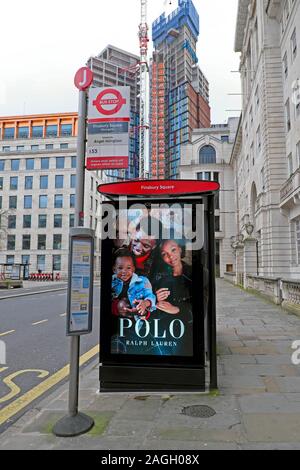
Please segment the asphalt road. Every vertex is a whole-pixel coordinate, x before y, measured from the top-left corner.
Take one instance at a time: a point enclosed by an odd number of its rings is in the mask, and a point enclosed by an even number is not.
[[[0,340],[5,342],[6,348],[6,366],[0,365],[0,412],[15,400],[50,376],[59,371],[69,363],[69,349],[70,339],[66,337],[66,310],[67,296],[65,291],[52,292],[23,297],[0,300]],[[94,290],[94,318],[93,333],[81,338],[80,356],[89,351],[99,343],[99,302],[100,290],[98,286]],[[1,425],[0,432],[8,426]],[[11,420],[10,425],[20,413]],[[51,392],[56,389],[52,387]],[[32,405],[36,405],[36,400]]]

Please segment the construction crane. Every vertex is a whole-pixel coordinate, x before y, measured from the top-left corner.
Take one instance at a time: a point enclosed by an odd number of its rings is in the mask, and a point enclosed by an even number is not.
[[[139,178],[144,179],[147,175],[146,167],[145,165],[146,161],[147,145],[148,140],[147,137],[147,132],[149,129],[147,111],[147,80],[149,71],[148,60],[148,45],[149,39],[148,35],[147,12],[147,0],[140,0],[141,4],[141,22],[139,26],[140,55],[140,124],[139,128],[140,130],[139,134],[140,138],[139,165]]]

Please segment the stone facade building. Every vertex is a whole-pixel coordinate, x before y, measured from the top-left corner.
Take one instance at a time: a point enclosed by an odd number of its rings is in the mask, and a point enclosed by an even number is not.
[[[182,155],[182,163],[180,167],[180,178],[185,179],[193,179],[218,181],[221,185],[221,189],[218,200],[216,202],[216,242],[217,264],[217,272],[222,278],[225,272],[233,272],[235,261],[233,256],[231,244],[231,239],[236,233],[236,218],[235,203],[233,170],[230,164],[230,160],[238,124],[240,118],[230,118],[227,124],[214,125],[210,128],[197,129],[193,131],[192,138],[192,143],[183,146]]]
[[[298,178],[299,172],[299,131],[300,115],[299,104],[294,103],[295,97],[294,85],[300,76],[298,43],[300,35],[300,0],[281,2],[271,0],[267,1],[239,0],[235,46],[235,51],[241,53],[240,67],[243,98],[243,111],[231,159],[234,170],[235,179],[238,229],[234,244],[236,251],[237,272],[244,276],[250,274],[268,277],[299,277],[300,271],[299,261],[295,256],[299,249],[300,241],[297,243],[297,234],[300,229],[300,224],[297,193],[300,191]],[[244,240],[239,242],[240,235],[244,235]]]

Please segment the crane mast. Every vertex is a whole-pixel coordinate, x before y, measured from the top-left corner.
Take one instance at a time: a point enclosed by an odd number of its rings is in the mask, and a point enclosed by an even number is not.
[[[147,141],[147,132],[149,128],[147,121],[147,79],[149,70],[148,63],[148,44],[149,40],[148,36],[147,11],[147,0],[140,0],[141,4],[141,22],[139,26],[140,54],[140,124],[139,128],[140,130],[139,134],[140,138],[139,165],[139,177],[143,179],[146,177],[146,163]]]

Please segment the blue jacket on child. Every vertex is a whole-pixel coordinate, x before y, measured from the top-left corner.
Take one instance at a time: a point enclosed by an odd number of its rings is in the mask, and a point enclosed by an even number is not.
[[[134,300],[149,300],[151,303],[150,311],[152,312],[156,310],[156,297],[153,293],[152,287],[150,281],[146,277],[140,276],[134,273],[131,279],[130,284],[128,290],[128,298],[132,308],[135,308]],[[112,281],[112,285],[113,295],[116,299],[122,293],[124,282],[115,275],[114,275]]]

